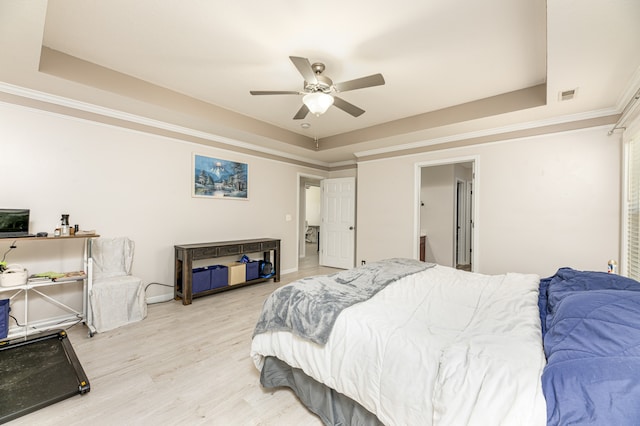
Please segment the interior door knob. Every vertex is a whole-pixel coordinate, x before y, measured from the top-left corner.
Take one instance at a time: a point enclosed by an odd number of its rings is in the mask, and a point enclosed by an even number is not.
[[[355,227],[351,226],[350,225],[349,230],[353,230],[354,228]]]

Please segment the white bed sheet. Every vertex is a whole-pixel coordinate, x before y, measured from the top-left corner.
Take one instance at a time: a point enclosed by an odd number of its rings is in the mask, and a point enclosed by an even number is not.
[[[546,409],[540,378],[545,364],[537,305],[539,276],[529,274],[511,274],[491,276],[466,272],[443,266],[436,267],[405,277],[390,285],[369,300],[346,309],[339,315],[329,340],[324,346],[306,341],[288,332],[272,332],[256,335],[252,341],[251,356],[257,368],[262,369],[264,356],[274,356],[363,405],[387,425],[546,425]]]

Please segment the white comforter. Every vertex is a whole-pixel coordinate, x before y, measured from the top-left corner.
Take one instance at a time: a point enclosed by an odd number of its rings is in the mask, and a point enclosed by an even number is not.
[[[516,274],[490,276],[465,272],[442,266],[405,277],[390,285],[369,300],[346,309],[339,315],[327,344],[323,346],[308,342],[287,332],[270,332],[254,336],[250,355],[260,370],[264,356],[275,356],[290,365],[301,369],[308,375],[358,402],[378,417],[385,425],[546,425],[546,408],[540,379],[545,362],[542,346],[537,300],[539,276]]]

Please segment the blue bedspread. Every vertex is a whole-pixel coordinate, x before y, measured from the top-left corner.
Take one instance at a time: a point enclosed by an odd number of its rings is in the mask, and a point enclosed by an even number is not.
[[[640,425],[640,283],[621,276],[597,272],[583,272],[563,267],[552,277],[541,280],[539,305],[543,331],[544,347],[548,362],[542,377],[542,384],[547,404],[548,425]]]

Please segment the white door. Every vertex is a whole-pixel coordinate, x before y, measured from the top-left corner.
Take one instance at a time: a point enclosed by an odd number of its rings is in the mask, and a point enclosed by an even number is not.
[[[326,179],[322,181],[321,223],[320,230],[320,250],[319,263],[324,266],[346,269],[354,267],[355,249],[355,177],[348,178]]]

